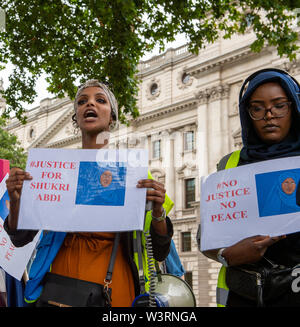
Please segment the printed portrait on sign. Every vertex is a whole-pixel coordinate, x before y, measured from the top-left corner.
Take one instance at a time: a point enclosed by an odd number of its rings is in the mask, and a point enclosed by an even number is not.
[[[100,183],[103,187],[107,187],[111,184],[112,180],[112,172],[109,170],[107,170],[103,172],[100,177]]]
[[[118,163],[110,163],[100,164],[96,162],[80,162],[78,180],[76,198],[76,205],[91,205],[114,206],[122,206],[124,205],[126,189],[126,168]]]
[[[293,169],[289,170],[285,170],[268,173],[259,174],[255,175],[259,210],[260,217],[292,213],[300,211],[300,207],[298,204],[300,203],[299,194],[297,199],[297,188],[299,187],[300,173],[300,169]]]
[[[8,216],[9,210],[9,200],[8,192],[6,191],[0,201],[0,216],[4,221],[7,216]]]

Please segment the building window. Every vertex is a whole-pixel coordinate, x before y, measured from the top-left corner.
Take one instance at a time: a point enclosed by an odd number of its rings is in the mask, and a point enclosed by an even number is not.
[[[191,288],[192,290],[193,288],[192,284],[193,284],[192,272],[190,270],[188,273],[187,271],[184,275],[184,280],[188,283]]]
[[[186,151],[190,151],[194,149],[194,131],[189,131],[184,133],[184,150]]]
[[[153,78],[153,80],[152,78],[148,84],[147,83],[146,90],[146,96],[148,100],[152,101],[156,99],[160,94],[161,90],[161,84],[159,79]]]
[[[191,203],[195,201],[195,179],[193,178],[191,179],[186,179],[185,182],[185,208],[192,208]]]
[[[34,126],[31,126],[29,130],[28,129],[27,137],[27,141],[31,142],[35,139],[36,135],[36,131]]]
[[[190,80],[190,75],[186,73],[183,73],[182,78],[182,82],[183,84],[187,84]]]
[[[179,89],[183,89],[187,88],[192,85],[193,79],[191,75],[189,73],[185,72],[185,69],[187,69],[187,67],[184,67],[183,70],[178,73],[177,78],[177,85]]]
[[[156,95],[158,92],[158,87],[157,83],[153,83],[150,88],[150,91],[151,95]]]
[[[153,159],[157,159],[160,158],[161,154],[161,141],[159,140],[157,140],[153,142],[153,153],[152,157]]]
[[[182,252],[190,252],[191,250],[191,232],[182,232],[181,234],[182,248]]]

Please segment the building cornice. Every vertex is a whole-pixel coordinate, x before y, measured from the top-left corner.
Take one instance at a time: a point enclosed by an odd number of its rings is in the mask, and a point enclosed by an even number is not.
[[[47,140],[48,140],[58,131],[67,123],[65,122],[70,122],[71,118],[74,113],[73,109],[70,109],[65,112],[43,133],[28,147],[34,147],[47,146]]]
[[[205,61],[190,67],[186,69],[186,73],[187,73],[194,77],[199,78],[204,73],[209,72],[220,67],[224,67],[226,65],[238,62],[245,59],[245,58],[249,59],[249,57],[257,56],[261,56],[265,52],[271,52],[270,48],[265,47],[260,53],[256,53],[251,50],[249,45],[243,47],[233,51],[216,57]]]
[[[35,121],[40,118],[42,114],[43,115],[50,113],[59,109],[60,110],[65,106],[69,104],[73,104],[73,101],[68,98],[65,98],[60,101],[55,102],[54,104],[33,108],[25,112],[25,116],[28,115],[27,118],[26,123],[29,123]],[[16,128],[22,125],[23,125],[17,118],[13,118],[10,122],[7,128],[9,130]],[[50,99],[46,98],[41,101],[50,100],[57,100],[57,98]]]
[[[179,63],[179,62],[184,61],[192,57],[198,56],[188,51],[188,45],[184,45],[174,49],[170,48],[164,53],[160,55],[155,56],[150,59],[145,61],[141,61],[138,66],[138,75],[137,73],[138,78],[142,79],[149,75],[153,75],[155,73],[172,66]]]
[[[65,138],[61,140],[60,140],[47,144],[44,145],[45,148],[61,148],[68,145],[76,143],[81,142],[82,138],[81,133],[77,133],[79,134],[75,135]]]
[[[155,121],[161,118],[162,116],[171,115],[178,113],[179,111],[182,112],[189,110],[194,107],[198,104],[198,100],[196,98],[192,98],[192,99],[164,107],[155,110],[142,114],[138,117],[131,121],[131,125],[133,126],[137,126],[143,123],[150,121]]]

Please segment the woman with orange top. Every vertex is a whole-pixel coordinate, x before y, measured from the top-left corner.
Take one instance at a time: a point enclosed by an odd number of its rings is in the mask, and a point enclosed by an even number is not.
[[[25,290],[25,300],[34,305],[41,305],[39,299],[47,285],[46,275],[51,271],[52,276],[58,276],[68,283],[73,287],[82,281],[95,284],[87,284],[87,288],[102,284],[105,279],[111,255],[116,233],[92,232],[65,233],[55,232],[44,232],[43,237],[37,247],[37,252],[29,272],[29,278]],[[96,80],[90,80],[79,87],[74,101],[75,113],[72,118],[82,132],[82,149],[98,149],[108,147],[108,140],[107,136],[100,145],[98,134],[104,132],[106,136],[118,125],[118,106],[114,95],[106,85]],[[133,259],[133,232],[123,232],[120,237],[120,241],[116,254],[111,287],[112,292],[111,299],[111,307],[127,307],[131,305],[135,297],[139,295],[140,289],[138,271]],[[153,202],[151,214],[152,218],[150,232],[152,239],[154,258],[158,261],[162,261],[167,257],[173,232],[172,224],[163,206],[166,197],[164,185],[151,179],[138,180],[137,188],[147,188],[146,200]],[[38,231],[17,230],[19,207],[23,181],[32,179],[29,173],[17,168],[12,168],[6,183],[10,199],[10,212],[4,224],[6,230],[10,236],[13,243],[17,246],[23,246],[32,240]],[[68,306],[71,304],[52,301],[45,305],[53,305]]]

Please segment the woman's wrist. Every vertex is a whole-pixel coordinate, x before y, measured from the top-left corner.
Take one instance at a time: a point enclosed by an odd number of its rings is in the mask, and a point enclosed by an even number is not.
[[[230,265],[228,257],[228,251],[227,249],[229,248],[222,248],[218,250],[217,255],[217,260],[221,263],[226,267]]]
[[[20,202],[17,200],[11,200],[10,203],[10,207],[9,214],[7,218],[8,228],[11,230],[15,230],[17,229],[19,212],[19,206]]]

